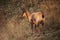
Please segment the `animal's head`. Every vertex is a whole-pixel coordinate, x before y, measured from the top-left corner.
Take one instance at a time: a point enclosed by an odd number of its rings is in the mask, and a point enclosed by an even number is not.
[[[23,11],[22,16],[23,17],[28,18],[30,14],[30,12],[26,9],[21,10]]]
[[[23,18],[27,17],[26,9],[24,8],[22,8],[22,16]]]
[[[27,13],[23,13],[22,15],[23,17],[27,17]]]

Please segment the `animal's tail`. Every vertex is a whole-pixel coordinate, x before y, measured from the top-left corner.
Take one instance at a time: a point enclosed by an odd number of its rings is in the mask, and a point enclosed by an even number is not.
[[[42,17],[43,19],[45,16],[43,11],[41,9]]]

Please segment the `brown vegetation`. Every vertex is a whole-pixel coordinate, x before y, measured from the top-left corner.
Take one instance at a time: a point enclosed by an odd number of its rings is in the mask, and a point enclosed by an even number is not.
[[[60,0],[0,0],[0,40],[60,40]],[[31,32],[30,22],[29,24],[28,19],[25,19],[21,18],[22,12],[22,10],[20,9],[24,8],[30,12],[32,12],[43,11],[46,19],[45,24],[44,30],[45,34],[40,33],[42,34],[34,33],[32,36],[31,34],[32,30]],[[41,29],[41,25],[40,28]],[[42,32],[43,31],[41,31],[41,32]]]

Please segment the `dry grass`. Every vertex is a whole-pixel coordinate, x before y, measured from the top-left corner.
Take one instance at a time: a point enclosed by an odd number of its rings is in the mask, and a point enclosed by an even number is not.
[[[60,10],[60,4],[59,3],[60,3],[60,1],[59,0],[54,0],[52,1],[52,0],[47,0],[46,1],[44,0],[42,1],[42,0],[39,1],[39,0],[37,1],[37,0],[33,0],[33,1],[29,0],[28,1],[25,0],[25,1],[24,0],[12,0],[12,1],[11,0],[7,2],[7,0],[4,2],[4,0],[3,1],[2,0],[0,5],[0,40],[60,40],[60,11],[59,10]],[[21,8],[25,8],[31,12],[33,12],[33,11],[43,11],[45,15],[46,21],[45,21],[45,29],[44,29],[45,34],[43,34],[41,33],[41,34],[35,33],[33,35],[31,35],[32,31],[31,31],[30,23],[28,22],[28,19],[23,19],[23,18],[21,18],[22,11]],[[32,2],[34,2],[32,3]],[[30,1],[30,2],[29,2]],[[5,3],[5,4],[4,4]],[[40,28],[41,29],[41,28]],[[42,31],[41,31],[42,32]]]

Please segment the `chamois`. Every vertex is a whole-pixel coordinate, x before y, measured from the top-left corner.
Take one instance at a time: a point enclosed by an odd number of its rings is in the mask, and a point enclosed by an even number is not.
[[[28,19],[31,25],[32,33],[33,31],[33,23],[35,26],[35,30],[37,33],[36,27],[39,27],[39,24],[42,24],[42,28],[44,27],[45,17],[44,18],[44,13],[42,12],[35,12],[31,13],[27,11],[24,11],[22,15],[24,17]],[[40,32],[40,30],[37,31]],[[44,29],[42,29],[42,30],[43,30]]]

